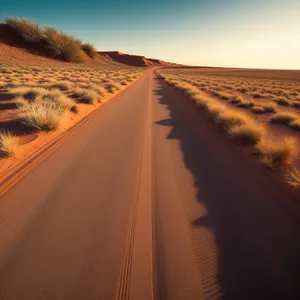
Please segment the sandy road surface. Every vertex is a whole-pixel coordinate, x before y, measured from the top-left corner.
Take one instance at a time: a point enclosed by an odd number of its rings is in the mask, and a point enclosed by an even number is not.
[[[234,300],[249,299],[299,299],[300,257],[299,210],[291,204],[288,194],[279,186],[275,186],[258,165],[243,156],[236,145],[227,140],[178,93],[155,78],[154,71],[149,69],[144,77],[102,110],[60,148],[16,185],[0,199],[0,299],[90,299],[171,300],[216,299]]]

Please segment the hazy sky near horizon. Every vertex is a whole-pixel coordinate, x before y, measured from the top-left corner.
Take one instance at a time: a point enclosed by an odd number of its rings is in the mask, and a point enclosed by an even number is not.
[[[113,1],[85,0],[0,0],[0,19],[10,16],[16,16],[30,19],[40,24],[45,24],[54,26],[81,39],[85,42],[92,42],[100,51],[117,50],[125,53],[138,54],[184,64],[214,66],[264,68],[300,69],[300,0],[167,0],[117,0]]]

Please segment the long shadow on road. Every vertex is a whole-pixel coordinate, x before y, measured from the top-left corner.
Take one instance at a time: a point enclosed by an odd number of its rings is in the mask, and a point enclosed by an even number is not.
[[[167,138],[179,140],[185,166],[193,176],[195,186],[198,192],[196,201],[206,206],[207,212],[206,216],[191,220],[191,229],[200,232],[192,238],[197,239],[201,233],[200,228],[207,227],[213,232],[217,256],[216,283],[206,281],[207,274],[199,275],[204,278],[202,283],[207,299],[240,300],[273,299],[300,299],[300,243],[299,208],[291,198],[291,194],[274,179],[275,177],[256,162],[256,158],[243,155],[238,145],[228,139],[213,125],[211,121],[190,102],[185,100],[181,93],[157,79],[159,88],[155,92],[158,96],[160,104],[166,106],[169,111],[169,118],[156,123],[162,126],[171,126],[172,130]],[[210,249],[205,249],[206,245],[194,243],[198,247],[197,251],[207,251],[208,257]],[[201,273],[201,262],[198,258],[199,269]],[[220,294],[216,292],[218,288],[222,290]]]

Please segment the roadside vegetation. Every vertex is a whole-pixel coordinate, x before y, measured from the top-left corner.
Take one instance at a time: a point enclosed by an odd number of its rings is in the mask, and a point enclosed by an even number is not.
[[[5,157],[14,156],[18,146],[17,138],[13,134],[8,131],[1,131],[0,134],[0,157]]]
[[[20,67],[16,66],[6,67],[0,67],[0,90],[1,104],[9,109],[7,110],[1,110],[0,115],[8,114],[4,121],[0,121],[0,127],[8,129],[0,133],[0,157],[14,156],[18,148],[18,136],[20,135],[43,132],[52,132],[61,129],[65,121],[73,119],[75,115],[80,114],[86,105],[97,107],[101,102],[105,102],[111,95],[124,88],[134,80],[141,75],[143,70],[137,68],[124,66],[108,66],[100,68],[96,67],[78,67],[74,65],[63,68],[35,67]]]
[[[173,86],[185,95],[202,110],[206,111],[208,116],[234,140],[242,144],[253,145],[258,152],[262,163],[269,168],[276,170],[285,171],[285,181],[295,188],[300,187],[300,163],[297,156],[297,142],[300,143],[299,136],[296,135],[300,128],[300,119],[299,115],[300,101],[300,84],[298,81],[225,76],[215,75],[203,75],[197,74],[197,70],[193,69],[175,69],[170,69],[160,70],[159,73],[166,83]],[[292,132],[288,135],[278,132],[282,126],[277,125],[285,125]],[[273,136],[279,134],[281,142],[273,141],[270,137],[270,132]]]

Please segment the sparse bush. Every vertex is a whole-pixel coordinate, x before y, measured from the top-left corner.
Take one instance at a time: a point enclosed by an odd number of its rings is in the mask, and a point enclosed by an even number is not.
[[[100,95],[103,96],[105,93],[105,89],[101,86],[95,84],[91,84],[87,86],[87,89],[90,89],[96,92]]]
[[[195,96],[199,94],[199,89],[196,87],[190,84],[186,84],[184,87],[184,92],[188,97],[193,98],[191,97]]]
[[[232,96],[231,94],[223,91],[219,91],[217,94],[218,97],[223,100],[229,100]]]
[[[20,87],[14,88],[9,90],[9,93],[15,97],[22,97],[27,100],[32,101],[37,97],[37,95],[45,93],[47,90],[43,88],[39,87],[32,87],[22,86]]]
[[[281,97],[279,97],[273,100],[279,105],[287,106],[291,104],[291,103],[288,99]]]
[[[20,114],[20,118],[23,123],[40,131],[53,131],[58,129],[61,123],[65,116],[66,110],[59,106],[53,102],[49,101],[36,101],[26,107],[26,110]]]
[[[196,95],[191,99],[197,104],[197,106],[201,108],[201,109],[209,107],[208,106],[210,102],[211,104],[211,99],[200,94]]]
[[[260,142],[264,137],[266,133],[265,129],[262,125],[249,121],[248,122],[240,125],[233,126],[228,129],[228,133],[236,140],[244,144],[256,144]]]
[[[300,129],[300,118],[296,119],[298,120],[294,120],[288,123],[288,126],[294,129],[299,131]]]
[[[257,148],[260,152],[263,158],[262,157],[262,162],[267,166],[273,168],[290,164],[294,161],[295,158],[297,153],[295,145],[295,139],[293,138],[285,138],[283,142],[281,144],[277,143],[264,142],[257,145]]]
[[[72,89],[73,85],[73,84],[67,81],[63,81],[63,82],[52,84],[50,87],[50,89],[58,89],[62,91],[68,91]]]
[[[207,109],[210,115],[214,117],[217,117],[218,115],[226,110],[226,107],[221,104],[212,102],[210,103],[208,103]]]
[[[242,125],[247,123],[248,121],[249,123],[249,117],[244,114],[237,111],[229,110],[225,110],[217,115],[215,119],[217,123],[221,124],[224,127],[228,129],[229,128],[234,127],[238,125]]]
[[[253,109],[251,111],[258,114],[262,113],[266,113],[266,111],[264,107],[260,105],[257,105],[251,108]]]
[[[274,123],[287,124],[293,121],[298,119],[298,115],[294,113],[288,112],[279,112],[281,113],[276,113],[272,118],[271,116],[270,122]]]
[[[251,101],[244,100],[237,104],[237,107],[246,108],[250,108],[254,106],[255,104]]]
[[[76,88],[73,92],[73,97],[78,98],[79,100],[79,101],[90,104],[94,104],[96,101],[100,101],[100,97],[99,94],[92,90],[84,89],[80,88]]]
[[[243,101],[239,98],[237,98],[230,100],[230,102],[228,103],[234,104],[238,104],[242,102]]]
[[[300,101],[295,101],[291,104],[296,108],[300,108]]]
[[[246,88],[237,88],[237,90],[243,93],[247,93],[248,91],[248,89]]]
[[[299,170],[295,169],[293,169],[285,174],[285,178],[286,182],[290,185],[295,189],[300,187],[300,174]]]
[[[45,38],[48,45],[47,47],[52,51],[54,57],[59,57],[64,60],[70,62],[79,63],[84,61],[84,54],[81,48],[81,41],[70,36],[64,33],[60,32],[54,28],[48,26],[45,30]]]
[[[261,96],[261,93],[257,92],[253,92],[249,94],[254,98],[261,98],[262,94]]]
[[[27,106],[28,104],[28,102],[22,97],[20,96],[14,99],[14,103],[16,103],[17,107],[21,108]]]
[[[123,87],[119,84],[114,82],[109,82],[106,86],[107,90],[111,93],[113,93],[121,89]]]
[[[18,146],[18,142],[16,137],[8,131],[0,131],[0,156],[5,157],[13,156],[15,153]]]
[[[36,97],[35,101],[41,101],[52,102],[59,107],[60,107],[65,110],[69,110],[73,109],[76,105],[75,101],[74,101],[68,97],[59,90],[52,90],[48,91],[46,90],[45,92],[41,94]]]
[[[94,58],[97,56],[97,51],[93,45],[89,43],[85,44],[83,44],[82,47],[82,49],[89,57]]]
[[[25,19],[9,17],[6,20],[7,24],[14,28],[22,37],[25,41],[33,43],[40,43],[42,42],[44,38],[44,34],[42,28],[35,23],[31,21]]]
[[[268,102],[261,104],[265,111],[269,113],[274,113],[276,111],[277,105],[271,102]]]

